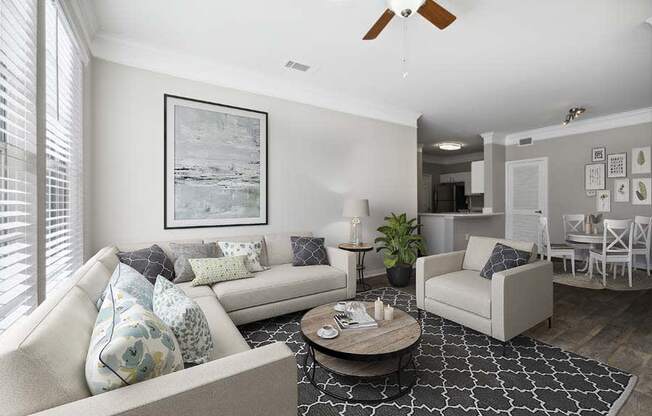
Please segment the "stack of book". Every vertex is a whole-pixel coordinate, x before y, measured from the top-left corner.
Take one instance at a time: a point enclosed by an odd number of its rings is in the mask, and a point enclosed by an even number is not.
[[[344,314],[344,313],[335,315],[334,319],[339,328],[343,330],[352,329],[362,329],[377,328],[378,324],[365,310],[360,313],[352,314]]]

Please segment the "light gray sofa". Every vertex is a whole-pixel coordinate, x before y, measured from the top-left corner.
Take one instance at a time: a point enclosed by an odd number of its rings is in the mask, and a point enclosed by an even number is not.
[[[418,308],[458,323],[502,341],[507,341],[539,323],[553,316],[553,293],[552,264],[548,261],[537,261],[536,248],[535,243],[471,236],[466,250],[418,258],[416,266],[416,291]],[[489,258],[495,245],[499,242],[514,248],[531,253],[530,264],[495,273],[491,279],[486,279],[480,276],[480,272]]]
[[[261,415],[297,416],[297,369],[294,355],[285,344],[277,343],[254,349],[250,349],[235,325],[314,307],[324,303],[355,297],[356,286],[355,259],[353,254],[328,247],[330,266],[293,267],[285,262],[291,261],[289,234],[265,236],[264,263],[271,267],[268,271],[257,273],[250,279],[221,283],[212,287],[181,284],[182,289],[199,304],[207,318],[215,346],[213,360],[205,364],[91,397],[85,381],[85,360],[97,313],[95,304],[118,263],[116,246],[105,247],[83,265],[65,285],[52,294],[33,312],[0,336],[0,416],[21,416],[38,412],[41,416],[188,415],[256,416]],[[119,246],[123,250],[148,246],[153,243]],[[169,251],[169,243],[157,242],[164,250]],[[237,238],[250,241],[257,236]],[[236,238],[220,238],[231,242]]]

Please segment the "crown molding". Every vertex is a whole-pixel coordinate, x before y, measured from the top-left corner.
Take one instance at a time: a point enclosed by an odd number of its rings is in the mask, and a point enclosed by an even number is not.
[[[83,50],[85,64],[89,61],[92,54],[91,50],[93,39],[99,28],[98,19],[91,1],[83,0],[62,0],[61,4],[70,21],[76,36],[82,44],[81,46]]]
[[[328,91],[298,84],[295,80],[271,77],[258,72],[229,66],[216,61],[171,50],[165,50],[129,40],[98,33],[94,38],[92,45],[93,56],[105,60],[129,66],[205,83],[273,97],[392,123],[416,128],[420,112],[390,107],[344,95],[333,91]]]
[[[541,128],[508,134],[505,138],[505,145],[516,145],[520,139],[532,137],[533,141],[538,141],[604,130],[652,122],[652,107],[646,108],[599,117],[575,121],[565,126],[561,125],[557,125]]]
[[[422,157],[423,162],[427,163],[431,163],[444,165],[448,165],[460,163],[470,162],[484,160],[484,152],[477,152],[475,153],[471,153],[456,155],[447,156],[431,155],[424,153]]]

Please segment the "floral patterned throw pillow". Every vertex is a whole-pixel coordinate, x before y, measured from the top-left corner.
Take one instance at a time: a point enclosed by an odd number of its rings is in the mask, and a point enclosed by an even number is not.
[[[85,366],[86,381],[91,393],[95,395],[184,369],[180,347],[172,331],[151,311],[146,309],[131,296],[120,290],[111,287],[100,309],[92,335]]]
[[[192,286],[207,285],[211,285],[215,283],[226,281],[254,277],[247,268],[246,263],[246,256],[236,256],[234,257],[227,257],[200,259],[189,259],[191,266],[196,277],[192,282]]]
[[[231,257],[243,255],[247,257],[246,262],[246,266],[250,272],[257,272],[269,269],[261,265],[261,259],[263,244],[262,239],[261,241],[245,242],[217,242],[224,256]]]
[[[163,278],[158,277],[154,288],[153,305],[153,311],[173,332],[180,346],[184,363],[202,364],[209,361],[213,350],[214,346],[207,319],[198,304],[172,283]]]

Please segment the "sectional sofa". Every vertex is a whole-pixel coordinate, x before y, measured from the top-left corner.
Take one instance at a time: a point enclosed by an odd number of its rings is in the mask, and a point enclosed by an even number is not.
[[[91,396],[86,385],[84,370],[86,356],[97,313],[95,303],[105,288],[118,262],[116,252],[150,246],[154,243],[123,244],[103,248],[80,268],[65,286],[53,293],[32,313],[0,336],[0,416],[20,416],[36,413],[43,416],[188,415],[252,416],[256,415],[295,416],[297,412],[297,368],[294,354],[285,344],[277,343],[254,349],[250,348],[237,329],[238,325],[309,308],[330,302],[353,298],[356,290],[355,258],[353,254],[334,248],[327,248],[330,266],[292,267],[289,233],[262,236],[222,237],[221,241],[249,241],[264,239],[263,263],[271,268],[248,279],[220,283],[211,287],[180,284],[183,290],[199,304],[207,318],[215,346],[211,362],[95,396]],[[157,242],[169,254],[169,242]]]

